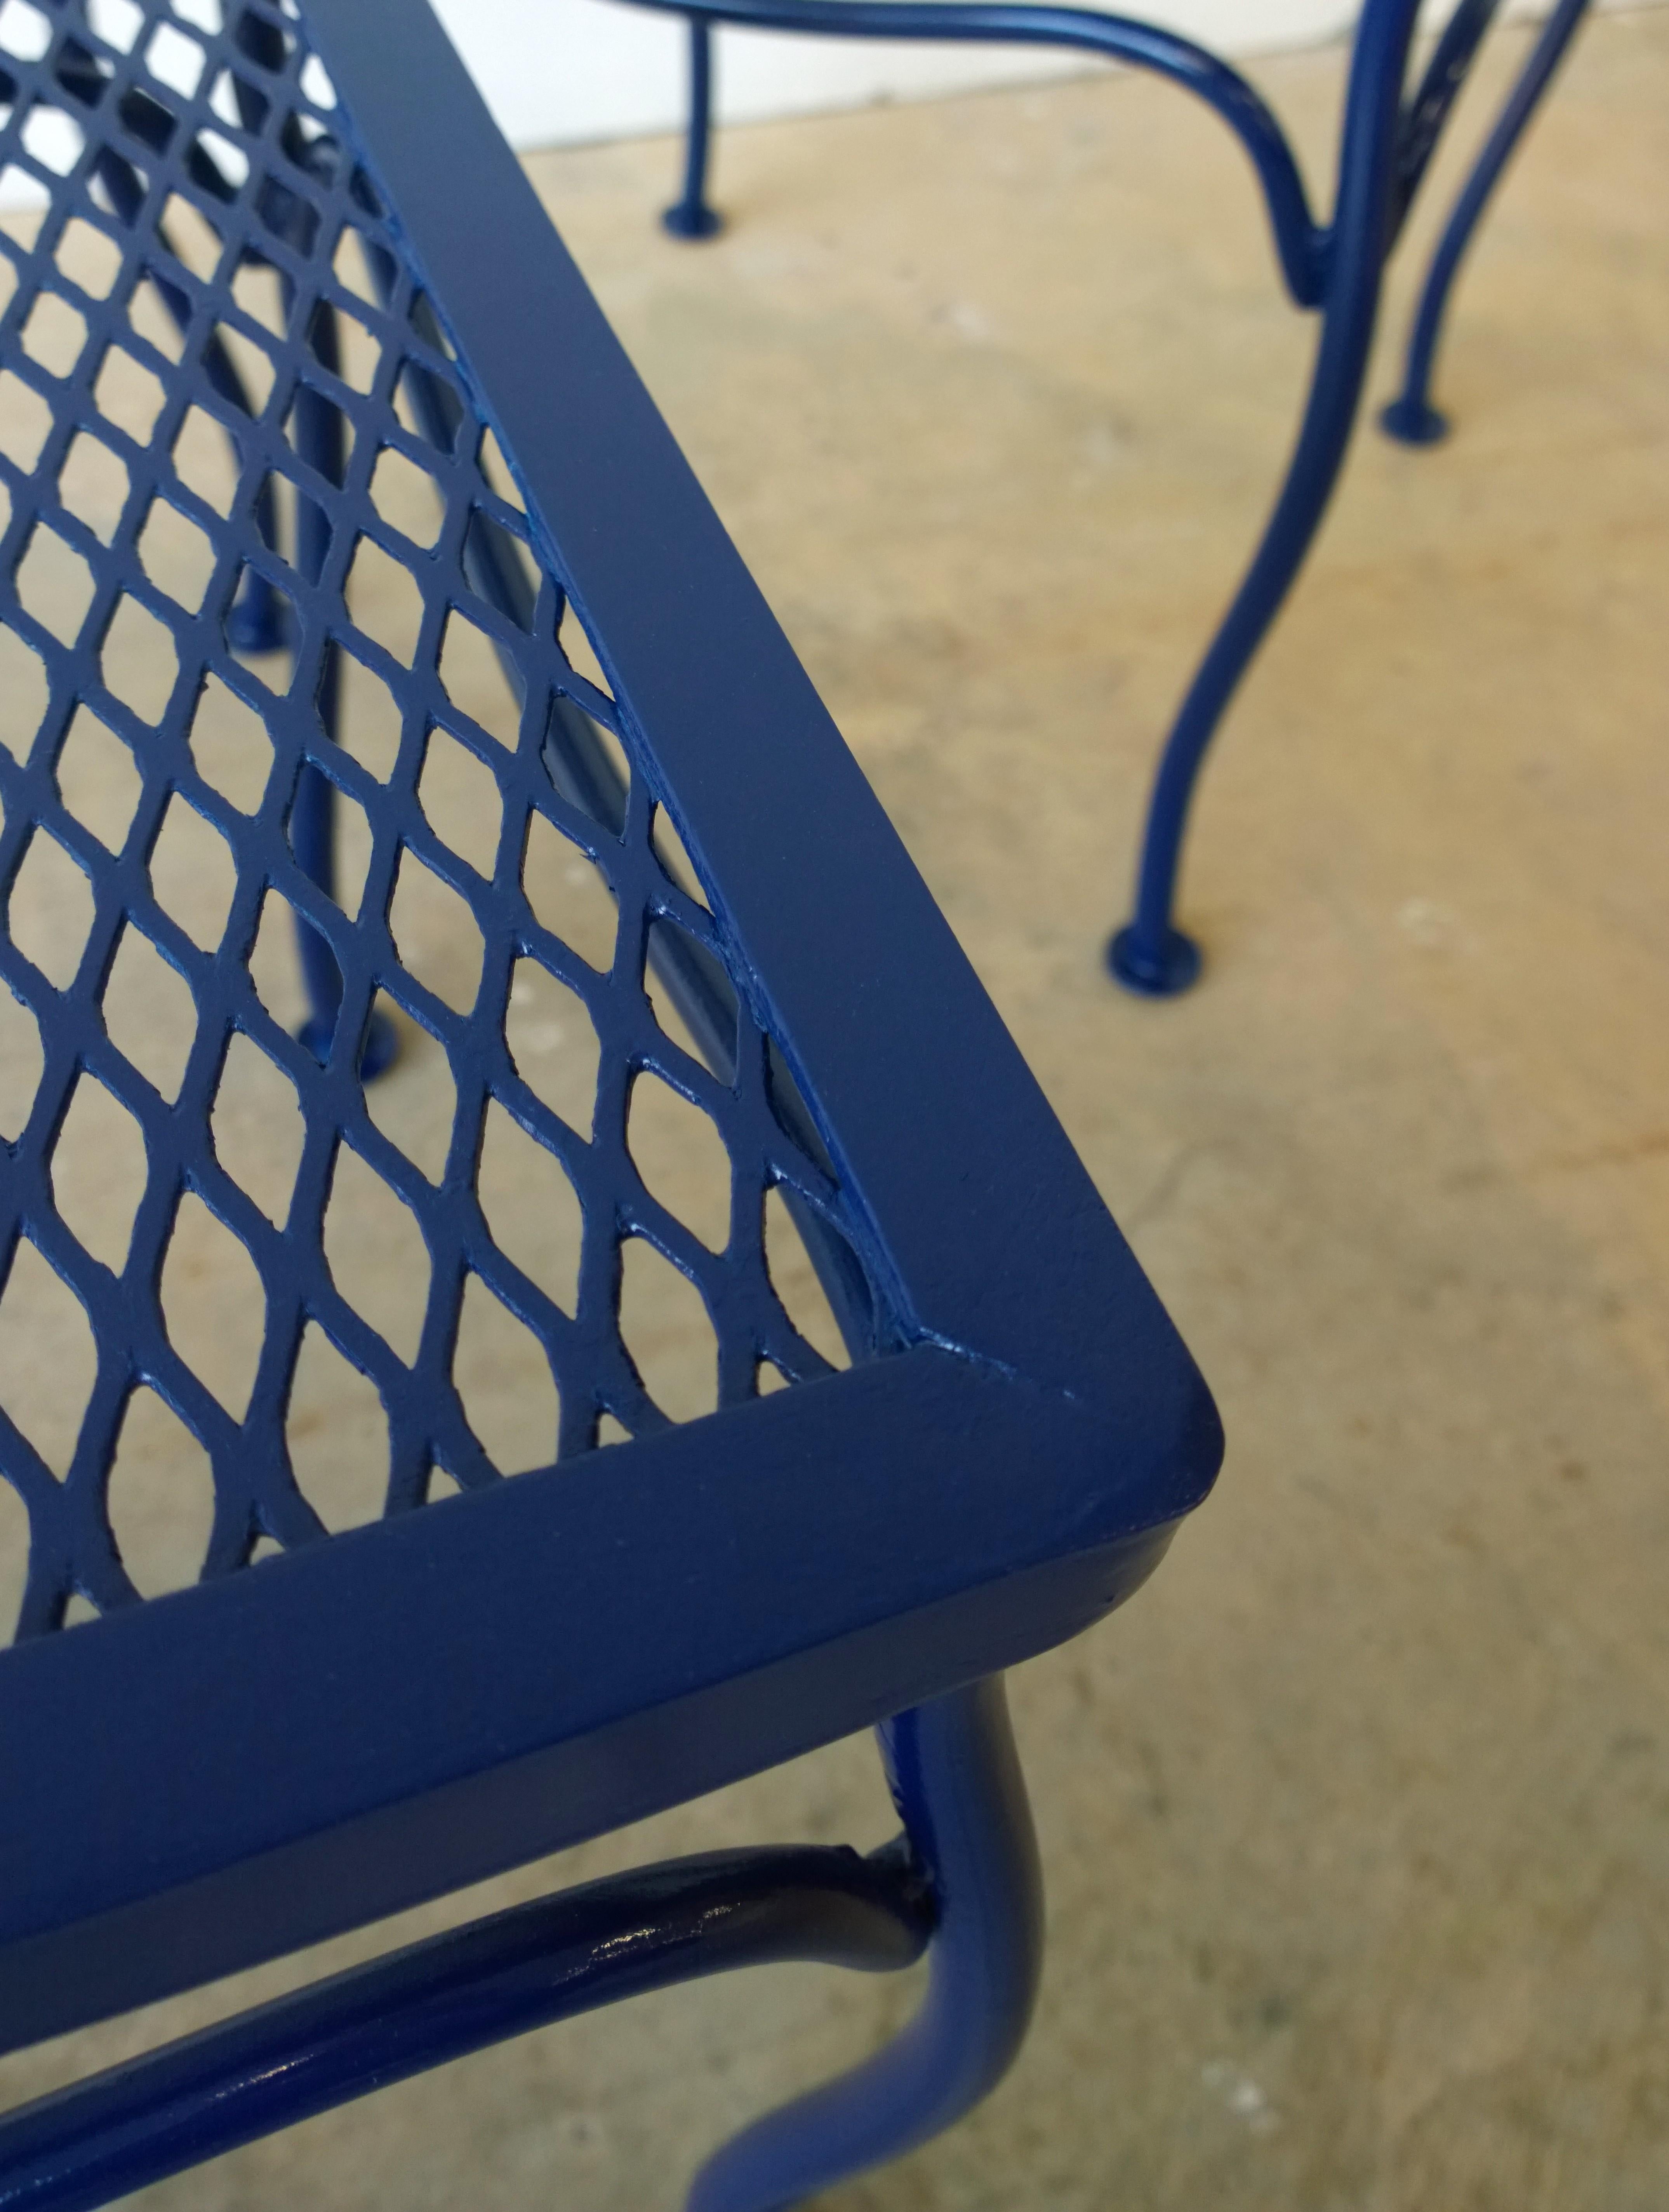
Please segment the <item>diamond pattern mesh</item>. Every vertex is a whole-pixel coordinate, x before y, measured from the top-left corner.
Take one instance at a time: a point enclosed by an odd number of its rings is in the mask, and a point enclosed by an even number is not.
[[[0,6],[0,1133],[8,1141],[0,1249],[0,1589],[9,1574],[20,1634],[32,1634],[363,1520],[825,1373],[888,1340],[828,1158],[661,801],[651,750],[533,538],[470,374],[415,281],[295,14],[212,0],[5,0]]]

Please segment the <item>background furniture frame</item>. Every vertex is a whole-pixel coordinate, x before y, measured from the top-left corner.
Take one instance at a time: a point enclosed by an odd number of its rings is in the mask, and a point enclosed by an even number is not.
[[[1160,755],[1140,851],[1133,914],[1108,944],[1108,963],[1116,980],[1142,996],[1171,996],[1191,988],[1201,969],[1200,946],[1174,920],[1181,854],[1196,783],[1223,715],[1286,598],[1318,531],[1348,449],[1370,352],[1385,265],[1500,0],[1457,0],[1423,71],[1409,81],[1420,0],[1364,0],[1350,58],[1332,214],[1324,221],[1314,216],[1298,166],[1278,118],[1241,73],[1196,44],[1140,21],[1084,9],[968,0],[633,0],[689,19],[690,106],[683,192],[662,219],[674,236],[704,240],[722,226],[707,195],[713,106],[713,27],[723,23],[846,38],[1032,45],[1073,48],[1158,74],[1205,101],[1242,143],[1260,185],[1288,296],[1320,318],[1316,354],[1295,450],[1261,541],[1184,698]],[[1590,0],[1557,0],[1465,185],[1433,258],[1411,336],[1403,392],[1380,418],[1387,434],[1411,445],[1433,444],[1449,424],[1430,400],[1430,383],[1445,312],[1460,263],[1487,204],[1585,15]]]

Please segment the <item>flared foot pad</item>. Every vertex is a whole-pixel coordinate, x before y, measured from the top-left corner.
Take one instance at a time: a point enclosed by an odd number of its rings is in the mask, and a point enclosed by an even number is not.
[[[704,204],[680,203],[664,210],[661,219],[663,228],[672,235],[687,240],[697,240],[712,238],[720,233],[725,226],[725,219],[719,212]]]
[[[1198,945],[1185,933],[1168,927],[1156,947],[1151,939],[1129,924],[1114,934],[1108,947],[1107,960],[1109,970],[1119,982],[1132,993],[1147,997],[1176,996],[1191,988],[1199,975],[1203,959]]]
[[[1381,426],[1387,435],[1398,441],[1412,446],[1431,446],[1447,438],[1451,428],[1448,417],[1428,402],[1405,397],[1387,404],[1380,416]]]
[[[361,1081],[368,1084],[384,1073],[398,1057],[398,1038],[392,1023],[382,1013],[373,1013],[361,1060],[360,1072]],[[334,1037],[334,1025],[313,1017],[303,1024],[298,1033],[298,1039],[323,1065],[328,1056]]]

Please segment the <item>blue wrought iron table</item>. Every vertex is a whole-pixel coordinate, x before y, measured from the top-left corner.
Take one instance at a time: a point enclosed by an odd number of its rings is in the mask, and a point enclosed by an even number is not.
[[[1180,856],[1194,789],[1221,720],[1296,580],[1323,517],[1347,452],[1369,363],[1384,268],[1501,0],[1456,0],[1422,70],[1409,82],[1420,0],[1363,0],[1346,88],[1332,215],[1318,221],[1280,122],[1241,73],[1195,43],[1132,17],[1025,0],[632,0],[689,20],[689,112],[683,191],[662,219],[674,236],[711,238],[723,224],[707,194],[713,90],[713,27],[722,23],[844,38],[1029,45],[1075,49],[1158,74],[1205,101],[1240,139],[1258,177],[1285,289],[1295,305],[1319,314],[1320,327],[1308,397],[1289,468],[1259,547],[1186,695],[1160,754],[1139,855],[1134,913],[1108,945],[1108,966],[1122,985],[1144,996],[1171,996],[1189,988],[1200,973],[1200,947],[1174,921]],[[1402,392],[1380,417],[1387,434],[1415,447],[1439,441],[1449,428],[1429,393],[1444,314],[1464,256],[1490,198],[1587,13],[1590,0],[1557,0],[1463,189],[1435,252],[1411,332]]]
[[[638,1990],[773,1957],[932,1967],[924,2012],[890,2051],[739,2137],[697,2178],[695,2205],[764,2212],[936,2131],[991,2086],[1023,2035],[1039,1967],[1037,1872],[999,1671],[1095,1621],[1138,1586],[1216,1474],[1222,1436],[1204,1384],[423,0],[10,0],[0,17],[0,162],[39,210],[0,231],[0,587],[3,1097],[0,1500],[27,1515],[17,1640],[0,1655],[0,2048],[16,2049],[372,1920],[876,1723],[904,1830],[883,1852],[771,1848],[675,1863],[549,1899],[406,1950],[0,2118],[0,2205],[88,2206],[446,2057]],[[333,1534],[307,1481],[301,1376],[316,1354],[371,1394],[383,1458],[371,1517]],[[550,1410],[531,1462],[495,1445],[495,1397],[465,1387],[470,1316],[489,1310],[531,1351]],[[628,1307],[646,1265],[698,1304],[702,1404],[663,1403]],[[154,1577],[125,1511],[137,1434],[163,1427],[162,1480],[202,1512],[185,1574]],[[670,1201],[643,1132],[668,1097],[723,1158],[717,1224]],[[450,1086],[441,1145],[426,1151],[376,1106],[401,1036]],[[489,1169],[506,1143],[575,1237],[564,1280],[549,1234],[493,1200]],[[125,1216],[88,1222],[71,1155],[103,1173],[128,1147],[141,1163]],[[553,924],[535,860],[556,847],[607,929]],[[293,922],[307,1009],[287,1021],[261,961],[274,916]],[[41,1375],[38,1331],[56,1300],[88,1346],[84,1370]],[[391,1320],[361,1262],[375,1222],[410,1299]],[[839,1329],[822,1343],[786,1286],[797,1264]],[[277,1099],[252,1148],[234,1091]],[[224,1356],[239,1299],[257,1316],[240,1362]],[[357,883],[337,848],[342,821],[363,832]]]

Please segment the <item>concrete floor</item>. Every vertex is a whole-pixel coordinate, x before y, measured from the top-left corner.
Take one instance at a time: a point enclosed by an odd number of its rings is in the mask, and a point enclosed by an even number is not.
[[[1218,1395],[1231,1443],[1219,1491],[1127,1613],[1013,1680],[1048,1881],[1053,1947],[1036,2031],[1010,2081],[949,2138],[825,2200],[831,2212],[1655,2212],[1669,2197],[1669,1638],[1660,1594],[1669,1523],[1669,917],[1660,855],[1669,777],[1662,641],[1669,612],[1669,13],[1610,16],[1589,30],[1469,270],[1442,374],[1455,441],[1413,455],[1364,434],[1314,563],[1234,712],[1201,804],[1185,901],[1211,964],[1193,998],[1156,1007],[1117,994],[1098,963],[1123,893],[1154,743],[1260,522],[1289,441],[1311,334],[1282,301],[1238,154],[1174,94],[1126,77],[734,132],[719,157],[729,235],[688,252],[652,228],[675,166],[665,143],[540,156],[538,184]],[[869,2047],[908,2010],[915,1987],[783,1969],[652,2001],[527,2039],[149,2192],[158,2207],[670,2206],[701,2151],[768,2102]],[[881,1838],[889,1819],[867,1744],[847,1744],[402,1924],[416,1927],[658,1853],[770,1837]],[[5,2064],[9,2100],[289,1979],[294,1966]],[[1257,74],[1324,176],[1342,66],[1336,51],[1267,63]],[[1397,265],[1377,399],[1435,216],[1456,179],[1446,159]],[[1469,140],[1526,41],[1503,34],[1459,125]]]

